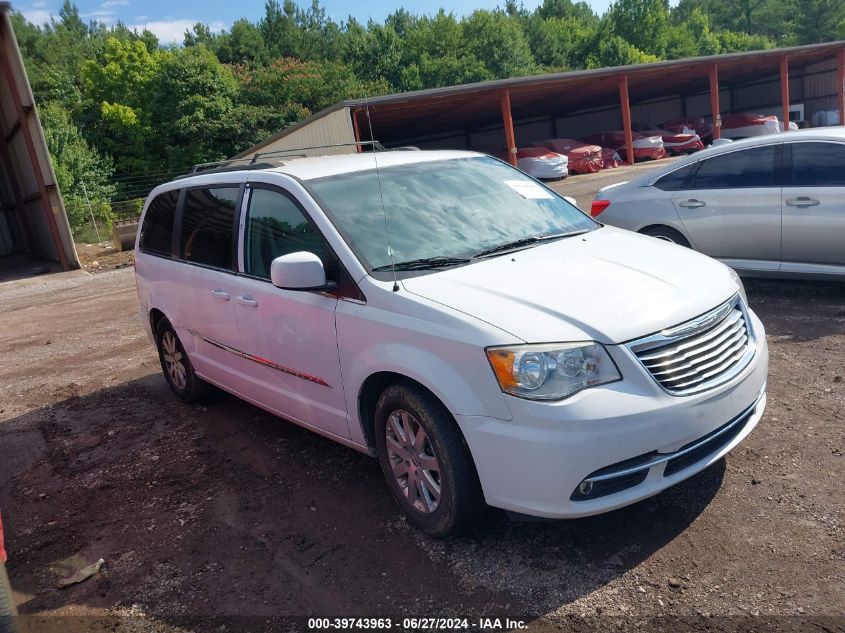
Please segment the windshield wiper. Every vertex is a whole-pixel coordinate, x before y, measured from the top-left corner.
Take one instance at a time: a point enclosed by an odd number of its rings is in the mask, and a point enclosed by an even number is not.
[[[478,252],[473,255],[473,258],[482,258],[486,256],[517,249],[535,244],[541,242],[569,237],[579,235],[588,232],[588,230],[581,230],[571,232],[537,236],[532,236],[497,245]]]
[[[373,271],[389,271],[395,268],[398,271],[407,271],[431,269],[468,263],[473,260],[466,258],[462,258],[442,256],[423,258],[379,266],[374,268]]]

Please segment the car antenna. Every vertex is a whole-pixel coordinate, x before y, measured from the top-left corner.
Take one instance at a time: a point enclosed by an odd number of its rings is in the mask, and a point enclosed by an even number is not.
[[[384,199],[381,179],[377,156],[378,151],[375,142],[370,114],[368,99],[365,94],[364,100],[365,102],[365,108],[369,130],[371,143],[373,143],[372,148],[376,171],[380,200],[385,224],[388,252],[390,259],[394,283],[392,288],[393,292],[398,292],[400,288],[398,281],[394,255],[391,244],[389,224]]]

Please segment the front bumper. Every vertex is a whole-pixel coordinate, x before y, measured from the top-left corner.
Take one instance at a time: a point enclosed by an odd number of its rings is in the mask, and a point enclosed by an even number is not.
[[[673,396],[663,391],[622,345],[607,347],[623,375],[623,381],[583,391],[557,403],[539,402],[506,396],[514,418],[509,421],[477,416],[457,416],[473,457],[487,503],[513,512],[551,518],[573,518],[606,512],[648,498],[708,467],[729,452],[751,432],[762,416],[766,404],[765,389],[768,367],[768,352],[763,327],[753,312],[749,312],[757,344],[756,354],[742,372],[729,382],[708,391],[688,396]],[[623,481],[621,489],[581,497],[576,493],[582,481],[608,475],[610,481],[621,474],[635,476]],[[634,473],[621,472],[634,467]],[[713,440],[720,428],[724,432]]]

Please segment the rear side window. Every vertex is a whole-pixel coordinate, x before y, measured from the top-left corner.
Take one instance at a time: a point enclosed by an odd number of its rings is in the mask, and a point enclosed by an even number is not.
[[[664,176],[654,183],[654,186],[665,191],[676,191],[684,189],[684,185],[688,180],[691,174],[698,167],[699,163],[693,163],[684,167],[674,171]]]
[[[694,185],[686,188],[697,189],[716,189],[769,187],[773,185],[777,152],[777,146],[773,145],[732,152],[704,160],[695,176]]]
[[[792,158],[792,185],[800,187],[845,186],[845,145],[836,143],[815,142],[811,143],[795,143],[791,144]]]
[[[186,192],[182,220],[181,251],[185,260],[213,267],[228,269],[232,269],[234,244],[233,240],[236,204],[239,196],[239,186],[190,189]]]
[[[298,206],[288,197],[280,192],[257,188],[251,192],[246,229],[245,264],[246,273],[265,278],[270,278],[270,263],[277,257],[295,252],[306,251],[317,255],[326,263],[326,249],[321,235],[306,218]]]
[[[171,244],[174,220],[180,190],[172,190],[160,194],[153,199],[147,209],[140,235],[140,249],[145,252],[167,255],[171,255]]]

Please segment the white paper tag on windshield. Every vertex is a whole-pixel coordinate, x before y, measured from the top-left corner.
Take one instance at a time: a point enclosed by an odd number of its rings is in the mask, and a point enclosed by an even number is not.
[[[527,199],[553,199],[552,194],[536,183],[530,181],[520,180],[505,180],[504,183],[524,198]]]

